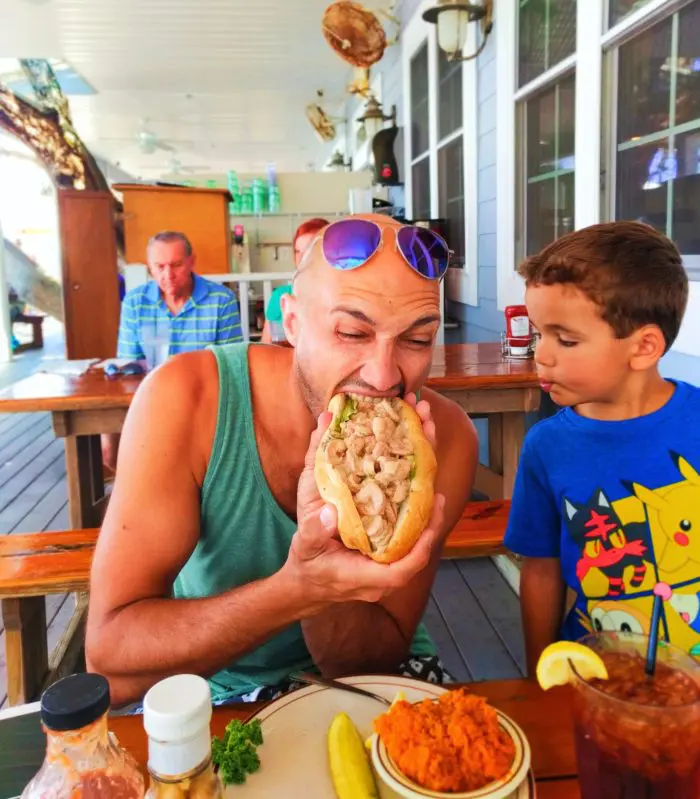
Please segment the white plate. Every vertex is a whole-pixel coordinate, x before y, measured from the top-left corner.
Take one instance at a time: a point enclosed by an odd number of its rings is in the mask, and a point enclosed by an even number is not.
[[[258,751],[261,761],[260,771],[248,777],[245,785],[228,787],[225,799],[251,799],[277,797],[312,799],[334,799],[335,795],[329,768],[326,744],[328,728],[336,714],[343,711],[350,716],[364,740],[373,732],[372,721],[384,711],[386,707],[374,700],[347,692],[316,686],[308,686],[286,695],[260,710],[255,717],[261,720],[264,742]],[[403,691],[409,703],[437,697],[448,690],[440,686],[403,677],[381,676],[344,677],[343,681],[366,689],[392,700],[399,691]],[[534,782],[529,778],[512,799],[535,799]],[[395,799],[399,795],[378,781],[381,799]]]

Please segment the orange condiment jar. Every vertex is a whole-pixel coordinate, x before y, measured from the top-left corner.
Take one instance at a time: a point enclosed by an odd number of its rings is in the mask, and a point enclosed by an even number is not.
[[[21,799],[130,799],[143,799],[145,791],[144,780],[134,759],[122,748],[108,731],[107,716],[110,704],[109,686],[106,678],[96,674],[78,674],[60,680],[45,691],[41,700],[41,714],[42,724],[47,736],[47,748],[44,761],[39,771],[23,791]]]

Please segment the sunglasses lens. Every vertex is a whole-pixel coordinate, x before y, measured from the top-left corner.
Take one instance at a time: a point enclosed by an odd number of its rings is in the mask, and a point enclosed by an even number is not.
[[[346,219],[331,224],[325,231],[323,237],[323,253],[326,260],[334,268],[343,270],[352,269],[362,265],[377,251],[381,240],[381,231],[379,227],[368,220],[356,219]]]
[[[399,248],[410,266],[422,276],[431,279],[440,279],[444,274],[449,264],[449,251],[443,239],[429,229],[415,226],[407,226],[399,229],[397,233],[397,240]]]

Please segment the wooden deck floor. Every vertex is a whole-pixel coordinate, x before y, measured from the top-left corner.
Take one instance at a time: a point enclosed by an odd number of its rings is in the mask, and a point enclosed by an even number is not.
[[[458,681],[517,678],[524,674],[524,658],[518,597],[489,558],[465,561],[443,561],[425,616],[427,627],[450,674]],[[0,535],[24,532],[67,529],[68,523],[66,477],[62,442],[54,438],[48,414],[0,415]],[[74,603],[70,596],[47,597],[47,621],[49,625],[49,651],[53,650],[72,615]],[[0,386],[27,374],[41,364],[40,357],[13,364],[12,372],[0,370]],[[6,702],[4,627],[0,618],[0,709]]]
[[[66,475],[62,442],[54,438],[48,414],[16,414],[0,416],[0,536],[14,533],[66,529],[68,524]],[[74,601],[67,595],[47,597],[47,622],[49,626],[49,650],[53,650],[70,619],[74,608]],[[4,625],[0,618],[0,708],[6,703],[6,691],[4,641]]]

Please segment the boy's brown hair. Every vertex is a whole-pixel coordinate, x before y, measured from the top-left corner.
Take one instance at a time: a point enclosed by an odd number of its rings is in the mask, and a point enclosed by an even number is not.
[[[537,254],[526,259],[517,270],[528,286],[563,284],[573,284],[601,309],[601,316],[611,326],[617,338],[625,338],[641,327],[650,324],[658,326],[664,335],[667,351],[676,339],[687,304],[688,294],[688,280],[679,251],[670,239],[645,223],[631,221],[621,221],[594,225],[570,233],[558,239]]]

